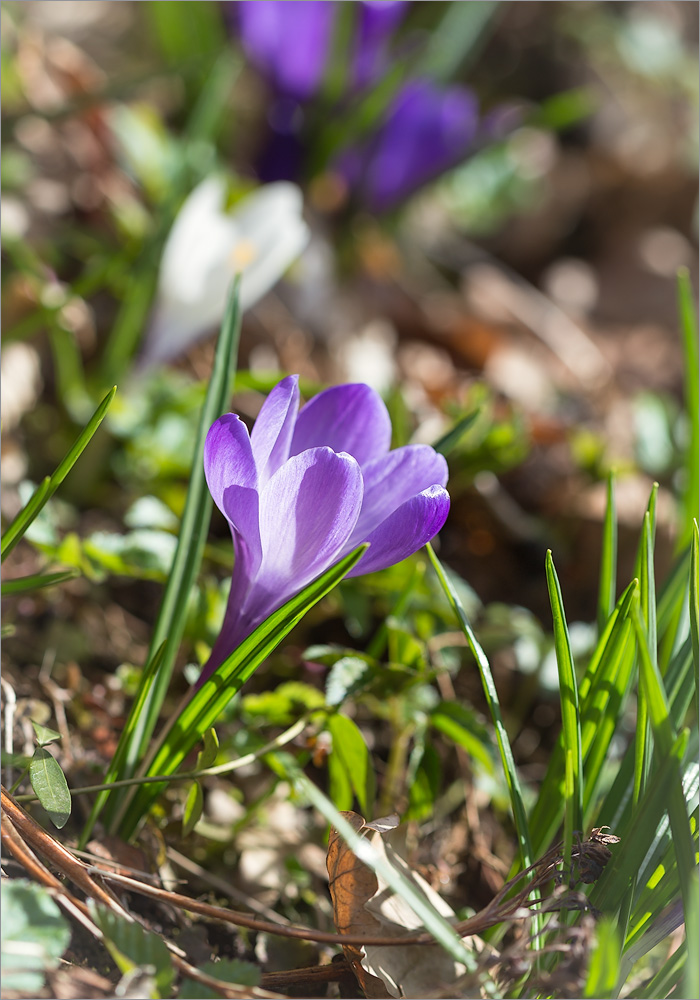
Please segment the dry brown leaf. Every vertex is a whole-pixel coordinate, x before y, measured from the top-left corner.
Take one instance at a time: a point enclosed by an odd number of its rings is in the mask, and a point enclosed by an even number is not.
[[[333,829],[330,836],[327,862],[336,926],[339,932],[402,937],[422,927],[420,919],[403,899],[395,893],[384,881],[361,862]],[[444,995],[444,989],[462,976],[467,970],[438,946],[408,945],[403,947],[344,945],[344,952],[367,998],[431,997]],[[373,847],[421,892],[435,909],[448,919],[455,919],[455,914],[449,906],[421,877],[411,870],[384,833],[391,828],[383,820],[369,825],[356,813],[346,811],[342,815],[359,835],[366,835]]]

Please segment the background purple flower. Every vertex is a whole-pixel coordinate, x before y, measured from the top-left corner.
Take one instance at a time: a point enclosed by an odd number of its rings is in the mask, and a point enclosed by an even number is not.
[[[449,512],[446,460],[427,445],[413,445],[390,451],[391,426],[388,411],[377,393],[363,383],[327,388],[299,410],[298,376],[283,379],[270,393],[250,434],[238,415],[226,414],[214,423],[207,437],[204,461],[209,492],[231,526],[235,556],[230,595],[222,629],[199,681],[205,680],[245,637],[278,607],[363,541],[371,545],[350,576],[383,569],[414,553],[440,530]]]
[[[479,124],[478,100],[470,90],[457,86],[441,89],[427,79],[417,79],[406,84],[397,95],[382,125],[368,142],[345,152],[339,159],[338,168],[350,185],[358,191],[361,199],[371,210],[380,211],[392,207],[421,186],[457,164],[466,156],[476,136]]]
[[[240,36],[243,47],[252,62],[268,76],[280,92],[301,100],[308,99],[317,91],[322,81],[331,48],[335,16],[335,4],[324,0],[297,0],[293,3],[280,0],[244,0],[237,4]]]

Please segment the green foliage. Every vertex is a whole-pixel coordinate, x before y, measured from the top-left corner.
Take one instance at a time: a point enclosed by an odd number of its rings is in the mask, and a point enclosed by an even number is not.
[[[251,963],[236,959],[232,960],[224,959],[217,962],[205,962],[198,967],[200,971],[227,983],[245,987],[255,987],[259,985],[260,979],[260,969]],[[218,1000],[220,994],[193,980],[185,978],[179,992],[179,1000]]]
[[[71,933],[68,923],[46,889],[22,879],[3,879],[2,900],[2,920],[0,924],[0,935],[2,958],[2,985],[3,995],[10,991],[17,991],[36,996],[44,986],[46,973],[57,968],[63,953],[69,944]]]
[[[96,921],[104,935],[105,943],[115,963],[124,975],[137,970],[147,973],[151,986],[148,999],[156,1000],[171,996],[171,988],[174,978],[174,972],[168,948],[162,938],[156,934],[147,930],[135,921],[131,921],[102,907],[96,907],[94,911]]]

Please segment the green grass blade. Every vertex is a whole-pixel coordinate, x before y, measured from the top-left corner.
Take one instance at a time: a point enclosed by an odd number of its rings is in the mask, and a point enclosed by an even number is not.
[[[337,585],[363,555],[367,548],[366,544],[359,547],[322,575],[270,616],[236,649],[198,689],[192,689],[191,697],[161,735],[147,768],[147,775],[168,775],[173,773],[216,720],[233,696],[264,660],[310,609]],[[120,834],[126,838],[131,837],[163,786],[155,784],[140,787],[128,805],[120,825]]]
[[[657,663],[657,652],[656,597],[654,575],[654,543],[656,519],[656,503],[658,491],[658,484],[654,483],[643,523],[637,557],[637,565],[640,582],[640,603],[647,631],[648,646]],[[635,734],[635,764],[633,801],[638,801],[649,772],[650,759],[649,742],[648,709],[643,688],[640,686],[638,692],[637,716]]]
[[[693,524],[693,533],[691,546],[689,603],[690,613],[690,628],[694,669],[695,685],[695,704],[696,716],[700,716],[699,700],[700,670],[699,640],[700,604],[700,543],[697,519]]]
[[[608,478],[606,511],[603,526],[597,614],[598,634],[602,634],[615,606],[616,583],[617,577],[617,519],[614,476],[611,471]]]
[[[685,404],[688,426],[687,452],[682,500],[682,518],[677,545],[678,549],[684,547],[691,537],[693,518],[697,517],[700,501],[700,404],[698,342],[698,325],[690,277],[687,269],[681,269],[678,274],[678,301],[684,354]]]
[[[3,597],[23,593],[56,585],[79,576],[80,572],[76,568],[51,574],[36,574],[2,582],[1,591]]]
[[[608,918],[604,918],[596,925],[596,934],[597,942],[590,958],[587,977],[583,992],[583,998],[611,998],[617,996],[616,986],[618,979],[620,963],[620,944],[616,923]]]
[[[582,757],[585,763],[584,814],[589,812],[603,764],[630,686],[635,652],[629,615],[638,587],[634,580],[621,595],[589,662],[586,672],[579,686]],[[539,856],[551,843],[560,824],[563,812],[563,784],[565,767],[562,732],[551,754],[547,771],[530,818],[530,828],[535,856]]]
[[[625,808],[618,824],[614,828],[623,841],[591,893],[591,902],[604,912],[614,913],[621,904],[630,884],[635,882],[666,814],[669,796],[669,787],[675,776],[680,776],[680,766],[689,742],[689,734],[685,730],[676,739],[668,756],[662,760],[657,770],[653,773],[636,808]]]
[[[150,658],[145,666],[134,702],[119,739],[117,747],[104,778],[104,785],[117,781],[124,770],[124,763],[128,749],[132,742],[137,721],[145,705],[166,649],[166,644],[164,640],[161,645]],[[89,840],[96,821],[110,796],[110,791],[106,790],[98,793],[90,814],[81,834],[78,846],[83,850]]]
[[[480,410],[476,409],[463,417],[433,445],[434,449],[446,457],[453,450],[467,431],[475,422],[480,414]]]
[[[475,58],[485,40],[500,6],[497,0],[473,0],[469,3],[455,2],[446,5],[446,10],[441,20],[431,31],[425,53],[418,69],[421,74],[446,83]]]
[[[53,495],[71,470],[95,434],[107,412],[116,392],[114,385],[104,398],[71,448],[51,476],[44,479],[24,508],[18,514],[6,530],[2,538],[1,555],[3,560],[14,548],[43,507]]]
[[[553,618],[554,643],[559,676],[563,745],[570,787],[565,797],[564,858],[569,860],[574,831],[583,831],[583,774],[578,689],[573,658],[560,587],[550,549],[546,557],[546,578]]]
[[[504,725],[498,696],[489,662],[472,630],[458,595],[429,543],[426,547],[430,559],[449,602],[452,607],[469,646],[477,662],[485,695],[496,733],[501,759],[510,797],[523,867],[527,867],[534,862],[529,828],[518,775],[508,735]]]
[[[660,756],[663,760],[671,754],[676,738],[676,733],[670,713],[669,704],[661,676],[649,648],[645,627],[641,614],[637,613],[634,620],[639,650],[640,681],[645,693],[652,728]],[[695,869],[695,853],[692,834],[689,824],[685,796],[680,768],[676,768],[672,775],[668,790],[668,809],[671,826],[686,920],[691,919],[694,905],[691,895],[692,880]]]
[[[237,278],[231,290],[218,344],[210,383],[201,413],[192,465],[192,471],[176,551],[151,639],[149,659],[165,641],[165,650],[159,662],[158,670],[136,717],[132,708],[130,735],[123,762],[123,770],[116,778],[131,777],[138,762],[142,760],[156,724],[169,685],[176,656],[185,624],[187,603],[201,563],[212,509],[212,502],[206,483],[203,460],[205,440],[211,425],[225,410],[235,370],[240,329],[239,288],[240,282]],[[110,822],[114,814],[110,808]]]
[[[687,959],[683,982],[683,996],[690,998],[700,994],[700,950],[699,946],[700,932],[699,893],[698,874],[697,869],[693,872],[689,891],[690,905],[688,909],[684,910],[686,933]]]

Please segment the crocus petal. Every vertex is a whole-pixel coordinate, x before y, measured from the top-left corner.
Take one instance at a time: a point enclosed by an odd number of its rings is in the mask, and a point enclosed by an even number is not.
[[[262,407],[251,432],[252,451],[258,472],[261,489],[282,464],[287,460],[299,406],[298,376],[294,375],[284,379],[273,388]]]
[[[290,450],[292,456],[311,448],[327,446],[337,452],[346,452],[354,457],[361,466],[386,454],[391,443],[391,421],[385,405],[377,393],[367,385],[359,383],[330,387],[311,399],[301,410],[298,416]]]
[[[279,0],[267,0],[263,3],[253,0],[245,0],[237,5],[242,43],[247,54],[260,68],[267,72],[282,91],[302,99],[312,96],[321,83],[330,49],[335,13],[335,4],[310,0],[298,0],[293,4]]]
[[[212,425],[206,438],[204,452],[204,466],[208,487],[216,504],[227,519],[233,531],[236,561],[234,572],[234,579],[244,573],[249,579],[257,571],[262,555],[259,527],[259,501],[257,473],[250,440],[246,426],[236,414],[225,414]]]
[[[434,485],[408,500],[390,514],[365,540],[370,543],[370,548],[348,576],[356,576],[386,568],[408,557],[433,538],[442,527],[449,511],[450,501],[448,493],[442,486]]]
[[[385,72],[387,60],[386,53],[387,42],[405,14],[408,4],[405,0],[366,0],[356,6],[359,20],[357,31],[353,64],[353,81],[356,87],[361,88],[369,85]]]
[[[289,459],[268,482],[260,496],[260,532],[264,556],[258,575],[257,586],[267,593],[276,606],[301,589],[335,561],[353,531],[361,506],[363,489],[362,474],[354,457],[344,453],[337,454],[328,447],[310,449]]]
[[[408,500],[430,487],[436,485],[445,486],[448,478],[448,468],[445,458],[428,445],[411,445],[394,450],[363,467],[364,493],[362,510],[350,542],[350,546],[360,544],[385,520],[387,513],[395,510]]]

